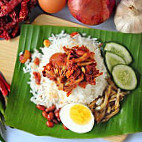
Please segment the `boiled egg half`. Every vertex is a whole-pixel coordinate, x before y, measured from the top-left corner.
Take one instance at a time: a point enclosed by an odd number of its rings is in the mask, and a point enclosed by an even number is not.
[[[61,122],[69,129],[74,132],[79,133],[85,133],[91,131],[94,125],[94,117],[91,111],[87,106],[80,104],[69,104],[65,106],[60,110],[59,116],[60,115]]]

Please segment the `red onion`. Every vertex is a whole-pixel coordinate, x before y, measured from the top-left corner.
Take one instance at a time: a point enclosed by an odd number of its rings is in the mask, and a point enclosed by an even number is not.
[[[102,23],[107,20],[110,16],[112,12],[115,5],[115,0],[68,0],[68,6],[71,13],[76,19],[85,24],[92,25],[96,25]]]

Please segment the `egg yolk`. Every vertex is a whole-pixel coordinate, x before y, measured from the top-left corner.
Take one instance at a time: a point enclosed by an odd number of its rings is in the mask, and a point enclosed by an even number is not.
[[[84,125],[88,123],[91,119],[91,114],[90,110],[86,107],[82,105],[77,104],[77,105],[72,106],[70,110],[70,116],[73,122],[74,122],[80,125]]]

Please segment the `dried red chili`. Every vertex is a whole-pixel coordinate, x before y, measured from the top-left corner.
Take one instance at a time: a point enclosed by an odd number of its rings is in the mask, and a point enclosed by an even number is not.
[[[0,79],[6,87],[9,92],[10,92],[10,86],[2,76],[0,73]]]
[[[16,6],[22,2],[22,0],[10,0],[10,1],[5,4],[5,2],[2,6],[1,4],[0,15],[0,17],[2,17],[8,14],[13,11]]]
[[[11,1],[7,0],[2,0],[4,1],[0,1],[0,38],[4,38],[4,39],[8,40],[13,37],[14,37],[18,34],[19,30],[19,23],[28,19],[29,12],[31,11],[31,7],[32,8],[36,5],[37,1],[38,0],[9,0]]]
[[[30,0],[30,5],[29,3],[30,7],[31,8],[32,8],[36,5],[37,1],[38,0]]]
[[[0,79],[0,91],[2,92],[3,96],[7,96],[8,94],[8,89],[7,91],[6,87],[2,81]]]
[[[19,20],[20,22],[26,20],[28,16],[29,11],[28,4],[28,2],[31,0],[23,0],[21,4],[21,9],[19,15]]]
[[[10,38],[9,33],[7,31],[3,31],[1,35],[0,33],[0,38],[5,38],[7,40],[11,39]]]
[[[12,37],[15,37],[18,32],[19,28],[19,24],[18,22],[13,30],[12,35],[11,33]]]

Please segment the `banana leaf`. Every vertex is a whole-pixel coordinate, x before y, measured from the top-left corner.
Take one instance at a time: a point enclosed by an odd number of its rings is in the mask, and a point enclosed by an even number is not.
[[[3,135],[3,132],[5,128],[4,123],[4,119],[3,121],[4,115],[4,108],[5,110],[4,103],[4,99],[0,91],[0,141],[5,142],[1,135]]]
[[[3,138],[0,136],[0,142],[5,142]]]
[[[0,142],[6,142],[4,140],[2,137],[3,136],[3,132],[5,128],[4,128],[4,124],[3,124],[4,122],[2,122],[3,120],[1,119],[1,116],[0,116]],[[1,114],[0,114],[1,115]]]
[[[0,112],[3,116],[4,114],[5,104],[3,96],[0,91]]]
[[[10,93],[6,110],[6,124],[12,127],[29,132],[36,135],[45,136],[51,136],[61,138],[91,138],[111,136],[138,132],[142,131],[142,71],[142,34],[128,34],[116,32],[107,31],[92,29],[77,28],[67,27],[47,26],[27,25],[23,25],[21,31],[20,37],[19,46],[13,79]],[[121,108],[120,112],[106,123],[96,124],[91,132],[84,134],[79,134],[69,131],[64,130],[61,125],[57,125],[53,128],[48,128],[45,124],[47,120],[42,117],[41,113],[30,100],[32,95],[30,92],[30,88],[27,83],[29,80],[29,74],[23,74],[23,67],[24,65],[19,62],[19,53],[26,49],[32,52],[36,49],[38,49],[43,46],[43,40],[48,38],[52,33],[57,34],[63,30],[68,33],[74,32],[76,31],[82,33],[87,33],[87,35],[98,38],[100,41],[105,42],[112,41],[120,43],[128,48],[133,58],[133,62],[131,65],[136,72],[138,80],[138,84],[137,88],[128,95],[124,99],[121,104]]]

